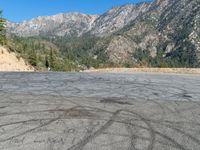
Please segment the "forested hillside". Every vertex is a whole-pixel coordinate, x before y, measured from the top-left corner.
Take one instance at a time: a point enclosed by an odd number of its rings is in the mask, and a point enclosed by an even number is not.
[[[48,66],[53,71],[76,71],[81,69],[81,66],[78,65],[78,62],[68,59],[67,55],[61,52],[59,47],[51,42],[41,38],[28,38],[18,37],[13,35],[9,37],[9,41],[8,45],[10,50],[19,54],[26,60],[34,67],[38,70],[47,70]]]

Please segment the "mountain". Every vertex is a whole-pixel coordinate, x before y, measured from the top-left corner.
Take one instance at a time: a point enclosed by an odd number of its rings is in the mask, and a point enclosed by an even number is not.
[[[69,60],[73,61],[82,66],[90,67],[115,66],[138,66],[136,65],[155,67],[200,67],[200,0],[156,0],[148,3],[131,4],[115,7],[101,15],[87,15],[78,13],[60,14],[52,16],[40,17],[17,24],[8,22],[7,25],[8,31],[22,37],[39,37],[57,46],[62,56],[66,56]]]
[[[66,14],[59,14],[52,16],[42,16],[33,19],[29,21],[25,21],[21,23],[14,23],[8,22],[7,24],[8,32],[11,33],[24,37],[37,36],[67,36],[65,35],[72,36],[79,36],[86,32],[88,32],[92,27],[92,25],[95,20],[98,16],[99,15],[89,15],[77,13],[70,13]]]
[[[38,36],[80,36],[86,33],[93,34],[91,35],[101,36],[109,34],[114,32],[117,31],[122,28],[137,17],[139,15],[147,10],[148,10],[149,3],[141,3],[135,5],[133,4],[116,7],[114,7],[110,10],[102,15],[98,16],[99,15],[88,15],[79,13],[75,13],[59,14],[51,16],[41,16],[33,19],[29,21],[25,21],[21,23],[16,23],[8,22],[7,25],[8,31],[9,33],[13,33],[19,36],[25,37]]]
[[[93,28],[91,29],[90,33],[95,35],[100,36],[107,35],[108,33],[112,33],[122,28],[128,24],[132,21],[136,19],[139,15],[147,11],[150,5],[150,3],[141,3],[137,4],[132,4],[116,7],[114,7],[110,10],[102,15],[99,16],[94,22]]]
[[[105,50],[108,54],[111,61],[115,63],[120,63],[129,61],[137,63],[141,63],[149,65],[149,62],[152,61],[152,65],[161,65],[161,61],[166,65],[180,67],[195,67],[199,66],[200,58],[200,0],[156,0],[149,5],[148,11],[144,12],[129,24],[120,31],[111,36]]]

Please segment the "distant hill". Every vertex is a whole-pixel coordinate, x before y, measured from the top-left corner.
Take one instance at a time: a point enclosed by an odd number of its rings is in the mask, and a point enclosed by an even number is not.
[[[50,16],[35,18],[29,21],[25,21],[21,23],[14,23],[8,22],[7,25],[8,33],[13,34],[27,41],[26,39],[41,39],[47,41],[44,43],[51,43],[57,47],[58,58],[61,54],[63,60],[67,59],[75,65],[81,68],[112,66],[129,67],[135,66],[158,67],[200,67],[200,0],[157,0],[147,3],[131,4],[115,7],[101,15],[89,15],[77,13],[61,14]]]

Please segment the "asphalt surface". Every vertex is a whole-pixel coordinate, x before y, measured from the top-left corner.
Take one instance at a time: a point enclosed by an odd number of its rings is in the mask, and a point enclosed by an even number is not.
[[[200,150],[200,76],[185,75],[155,74],[144,74],[140,73],[124,74],[88,73],[0,73],[0,150]]]

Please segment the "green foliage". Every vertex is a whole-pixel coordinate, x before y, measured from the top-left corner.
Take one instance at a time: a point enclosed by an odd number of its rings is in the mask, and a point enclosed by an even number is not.
[[[6,22],[2,15],[2,11],[0,11],[0,44],[4,45],[5,43],[6,45],[6,31],[5,24]]]
[[[150,55],[148,50],[136,49],[137,50],[133,53],[133,57],[138,61],[136,63],[142,66],[148,66],[150,61]]]
[[[35,50],[34,49],[30,51],[28,61],[29,59],[29,63],[33,66],[36,67],[38,63],[38,60],[37,55]]]
[[[49,63],[50,61],[50,67],[53,69],[57,68],[56,67],[56,59],[54,55],[54,53],[52,49],[53,48],[51,48],[49,56],[50,58]]]
[[[49,61],[47,56],[45,56],[45,67],[48,68],[50,67]]]
[[[93,49],[95,45],[99,39],[98,37],[90,36],[84,36],[82,37],[57,37],[46,39],[47,40],[50,42],[51,42],[57,46],[60,50],[60,51],[67,59],[77,63],[81,65],[83,68],[98,67],[101,61],[102,55],[101,57],[102,53],[100,52],[98,53],[100,54],[95,53]],[[98,55],[97,57],[93,57],[97,54]]]
[[[146,50],[137,49],[133,55],[133,56],[137,61],[136,63],[142,66],[154,67],[167,68],[174,68],[185,67],[194,68],[199,66],[200,65],[198,62],[197,56],[195,50],[195,48],[190,42],[184,41],[181,46],[177,47],[178,48],[170,53],[166,54],[165,54],[163,50],[161,50],[157,51],[157,53],[156,57],[152,58],[149,54],[150,53]]]
[[[11,50],[17,53],[18,53],[26,60],[37,69],[40,70],[47,70],[48,67],[50,67],[52,71],[68,71],[79,70],[78,64],[69,59],[58,50],[60,49],[50,42],[38,37],[39,38],[26,38],[18,37],[13,35],[10,37],[10,41],[8,45],[10,49]]]
[[[174,65],[178,66],[179,67],[187,67],[194,68],[199,66],[199,64],[195,50],[194,44],[193,46],[190,42],[186,41],[183,41],[185,42],[182,42],[181,46],[177,47],[177,49],[169,55],[170,60],[171,60],[170,62]]]

